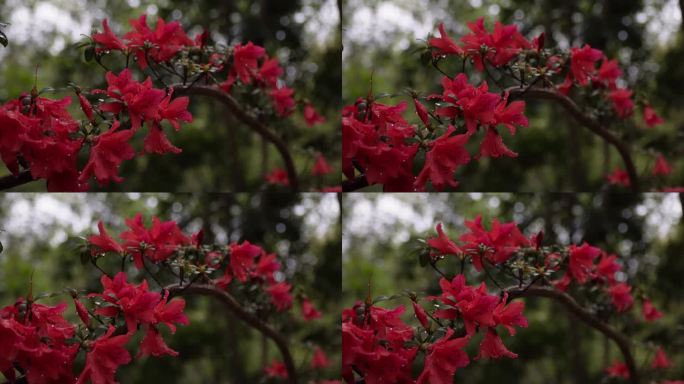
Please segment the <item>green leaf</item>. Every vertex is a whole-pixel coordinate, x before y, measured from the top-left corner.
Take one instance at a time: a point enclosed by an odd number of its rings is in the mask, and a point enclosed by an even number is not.
[[[421,65],[422,63],[425,67],[426,66],[430,65],[432,58],[432,53],[428,50],[427,50],[421,54],[420,57]]]
[[[429,252],[424,252],[419,255],[419,263],[421,267],[424,267],[428,265],[430,261],[430,257]]]
[[[84,58],[86,62],[91,62],[95,58],[96,50],[95,52],[95,47],[92,45],[85,49],[84,54]]]

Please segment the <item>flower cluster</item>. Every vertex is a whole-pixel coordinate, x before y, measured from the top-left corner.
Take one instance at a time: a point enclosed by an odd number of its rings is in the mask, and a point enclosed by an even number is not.
[[[622,74],[617,61],[608,59],[604,53],[587,45],[569,50],[544,49],[544,33],[530,41],[523,36],[515,25],[506,25],[496,22],[491,33],[485,28],[484,18],[468,24],[470,31],[457,42],[448,35],[443,24],[439,26],[439,36],[429,36],[422,58],[442,73],[442,93],[422,97],[410,90],[419,123],[415,124],[404,119],[408,103],[381,104],[371,95],[343,109],[343,172],[350,182],[361,176],[367,185],[380,184],[387,191],[424,191],[429,184],[438,191],[459,186],[454,174],[458,168],[480,158],[517,157],[517,153],[506,146],[500,128],[504,127],[514,136],[518,127],[528,127],[524,100],[508,101],[512,98],[523,98],[529,89],[535,88],[557,93],[560,98],[568,98],[573,89],[587,89],[601,96],[590,101],[597,110],[611,104],[610,110],[600,110],[600,115],[617,120],[623,120],[633,115],[635,104],[643,106],[644,123],[650,128],[664,123],[647,101],[635,98],[632,91],[618,86]],[[439,62],[451,56],[461,59],[463,72],[452,76],[440,69]],[[658,152],[653,176],[668,175],[671,170],[663,155]],[[469,61],[485,80],[475,85],[469,84],[466,67]],[[629,186],[628,173],[618,168],[607,180]],[[482,132],[478,150],[471,154],[467,149],[469,141],[478,131]],[[493,85],[500,89],[496,92],[489,92]],[[505,80],[510,80],[509,88],[505,87]],[[492,75],[490,69],[498,73],[498,77]],[[421,169],[416,176],[413,169]]]
[[[478,352],[472,359],[518,358],[517,354],[509,350],[502,340],[500,331],[504,329],[513,337],[519,328],[527,328],[528,322],[524,314],[525,303],[513,299],[526,296],[527,290],[544,297],[558,296],[574,303],[569,293],[607,308],[612,308],[612,314],[621,315],[633,307],[632,287],[626,283],[618,257],[588,244],[564,246],[543,246],[543,232],[526,237],[515,222],[502,222],[495,218],[487,229],[478,215],[473,221],[465,220],[466,231],[455,241],[447,235],[441,223],[436,225],[437,234],[422,241],[418,250],[422,265],[430,264],[441,276],[439,283],[441,294],[423,298],[432,304],[427,308],[423,307],[415,293],[407,293],[420,326],[414,327],[405,322],[404,305],[388,310],[375,305],[381,298],[357,303],[343,312],[343,379],[353,384],[358,376],[370,383],[394,382],[451,383],[456,371],[471,364],[471,358],[465,350],[473,342],[479,343]],[[464,263],[470,263],[476,272],[481,272],[501,290],[493,295],[483,280],[479,285],[467,285]],[[640,293],[643,320],[649,322],[663,316],[644,293]],[[462,271],[449,279],[437,266],[438,261],[447,259],[460,261]],[[669,367],[671,363],[662,347],[657,347],[650,369],[656,370]],[[628,378],[631,371],[627,364],[617,361],[605,370],[611,376]],[[516,284],[506,288],[493,276],[516,276]],[[421,374],[415,380],[412,374],[417,363],[421,364]]]

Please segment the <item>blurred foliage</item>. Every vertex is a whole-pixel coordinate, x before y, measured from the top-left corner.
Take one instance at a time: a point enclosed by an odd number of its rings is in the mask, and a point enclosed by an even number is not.
[[[78,42],[69,28],[91,22],[93,29],[102,30],[101,21],[107,17],[115,33],[121,35],[130,29],[128,21],[147,12],[149,24],[153,24],[158,16],[168,20],[178,20],[192,38],[207,28],[215,42],[226,44],[251,41],[265,47],[268,54],[279,58],[284,68],[287,85],[294,88],[298,96],[309,99],[327,120],[325,124],[307,128],[300,112],[272,127],[288,142],[301,178],[309,178],[316,151],[322,151],[334,169],[339,169],[340,140],[336,117],[340,109],[341,76],[339,18],[329,16],[323,20],[334,20],[332,24],[313,31],[307,27],[311,22],[322,23],[317,18],[328,0],[301,0],[291,1],[269,0],[250,1],[244,0],[200,0],[191,2],[175,0],[82,0],[74,1],[52,0],[10,0],[0,3],[0,21],[20,20],[21,25],[11,25],[9,31],[34,28],[45,33],[14,36],[8,33],[10,44],[6,49],[0,48],[0,102],[4,102],[30,90],[34,83],[34,72],[38,66],[38,88],[49,86],[58,90],[47,97],[75,96],[65,87],[69,81],[87,88],[105,87],[104,70],[94,62],[86,63],[82,52],[73,47]],[[196,120],[170,136],[171,142],[184,150],[180,155],[142,156],[123,164],[121,173],[125,180],[122,184],[110,184],[105,190],[166,192],[237,191],[253,191],[263,185],[264,175],[274,167],[284,167],[277,151],[269,145],[265,151],[261,138],[237,120],[219,104],[206,98],[192,98],[190,110]],[[44,17],[51,12],[50,21],[58,27],[35,26],[18,17]],[[339,184],[339,173],[334,172],[310,187],[317,189],[324,185]],[[22,191],[44,191],[44,182],[21,186]],[[111,59],[104,63],[115,68],[124,66],[120,60]],[[76,103],[72,103],[75,116],[79,116]],[[138,79],[149,74],[138,73]]]
[[[434,235],[436,222],[443,222],[446,233],[454,240],[465,232],[464,220],[470,220],[480,213],[486,226],[494,218],[504,221],[516,221],[527,236],[543,230],[545,245],[587,242],[619,256],[630,283],[640,288],[653,299],[655,306],[666,315],[654,323],[641,323],[640,300],[626,319],[633,339],[663,346],[674,363],[663,378],[684,378],[684,304],[681,293],[681,277],[684,273],[684,229],[680,198],[674,194],[514,194],[452,194],[345,194],[343,210],[343,301],[346,308],[367,297],[369,282],[372,297],[387,296],[409,290],[424,295],[439,294],[439,275],[428,267],[421,267],[413,250],[416,239]],[[603,368],[621,356],[617,348],[599,333],[577,321],[559,305],[542,298],[527,298],[525,302],[529,327],[503,340],[509,349],[519,355],[519,359],[480,360],[457,372],[455,383],[601,383]],[[380,303],[384,308],[407,304],[406,319],[417,325],[407,297]],[[460,263],[448,258],[438,266],[450,276],[459,271]],[[469,284],[475,285],[485,278],[470,267],[465,270]],[[636,355],[638,365],[649,364],[652,357],[641,347]],[[478,354],[473,342],[473,348],[468,350],[470,357]],[[510,281],[501,276],[494,276],[500,281]],[[488,283],[490,291],[497,288]]]
[[[95,232],[97,221],[102,220],[113,236],[125,229],[124,219],[140,211],[148,221],[153,214],[165,220],[174,219],[187,234],[203,228],[205,232],[205,243],[248,240],[278,254],[287,278],[304,291],[325,316],[317,321],[293,324],[284,322],[278,317],[267,320],[277,328],[285,328],[296,364],[306,369],[314,343],[324,349],[333,364],[325,372],[325,378],[339,377],[339,314],[342,308],[339,299],[341,261],[339,255],[340,243],[339,204],[334,194],[254,194],[175,195],[163,194],[1,194],[0,199],[0,239],[5,249],[0,255],[0,306],[10,305],[18,297],[26,295],[32,278],[34,295],[44,292],[59,292],[69,287],[94,291],[101,289],[98,271],[90,264],[82,265],[76,248],[83,243],[83,237]],[[249,383],[264,382],[262,368],[280,355],[270,340],[264,344],[260,334],[236,318],[216,301],[203,297],[189,297],[186,310],[192,324],[179,328],[168,344],[181,354],[178,358],[143,358],[121,368],[118,375],[121,382],[178,383]],[[50,303],[65,300],[69,303],[68,315],[75,321],[75,313],[68,294],[44,301]],[[98,263],[106,269],[117,271],[118,260],[106,259]],[[140,281],[140,276],[131,265],[129,272],[130,281]],[[299,307],[296,303],[292,313],[299,319]],[[150,280],[151,289],[157,289],[155,282]]]
[[[426,95],[440,91],[441,73],[421,64],[418,51],[425,45],[427,35],[414,35],[413,29],[437,32],[437,24],[443,22],[451,36],[457,40],[469,32],[466,23],[483,16],[489,29],[496,20],[506,24],[516,24],[525,36],[532,38],[545,31],[547,47],[566,47],[588,44],[605,52],[607,56],[619,60],[626,81],[623,85],[633,89],[637,95],[647,96],[666,124],[644,134],[617,123],[613,127],[618,136],[631,143],[635,155],[662,152],[674,167],[666,183],[659,179],[659,185],[684,185],[684,163],[678,160],[684,152],[681,139],[684,135],[684,94],[681,89],[684,78],[684,70],[680,64],[684,56],[684,27],[671,31],[663,28],[662,12],[679,11],[677,2],[673,0],[588,0],[566,1],[542,0],[348,0],[345,4],[343,70],[344,74],[343,101],[345,105],[367,95],[372,83],[373,94],[388,93],[396,95],[380,102],[391,103],[409,99],[403,91],[408,87]],[[530,118],[530,127],[521,129],[516,136],[505,135],[506,144],[520,155],[517,159],[485,159],[471,163],[458,171],[456,178],[462,180],[459,191],[519,191],[523,192],[566,191],[594,191],[606,188],[605,175],[621,163],[618,154],[612,149],[608,150],[600,139],[582,127],[560,107],[547,101],[528,101],[525,114]],[[368,22],[353,24],[383,10],[391,10],[396,16],[395,23]],[[640,175],[649,175],[654,163],[650,156],[638,156],[636,167]],[[451,74],[460,69],[460,60],[455,61],[443,67]],[[479,82],[483,78],[470,67],[471,82]],[[409,107],[405,115],[417,122],[413,109]],[[640,107],[634,118],[641,120]]]

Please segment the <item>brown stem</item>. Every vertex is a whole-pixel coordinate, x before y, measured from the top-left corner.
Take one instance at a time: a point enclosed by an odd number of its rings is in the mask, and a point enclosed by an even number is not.
[[[572,297],[565,293],[553,288],[541,287],[536,286],[524,288],[513,286],[504,290],[508,292],[510,300],[520,297],[545,297],[556,301],[561,304],[578,319],[602,333],[607,337],[615,342],[624,357],[624,361],[630,373],[630,382],[633,384],[639,383],[639,379],[638,372],[634,358],[631,351],[631,343],[628,338],[597,318],[577,303]]]
[[[636,169],[627,145],[616,136],[605,128],[596,120],[583,113],[573,100],[555,90],[551,89],[534,87],[527,89],[522,89],[518,87],[511,87],[506,89],[509,94],[511,99],[542,99],[551,100],[557,102],[581,124],[616,148],[622,159],[630,180],[630,186],[633,192],[639,192],[639,183]]]
[[[203,284],[184,286],[177,284],[173,284],[166,287],[170,296],[189,295],[198,295],[214,297],[218,299],[238,318],[243,321],[249,326],[254,328],[270,339],[274,341],[281,354],[288,373],[288,382],[292,384],[297,383],[297,375],[295,365],[287,343],[284,337],[263,321],[257,316],[244,310],[234,297],[227,292],[210,285]]]
[[[360,175],[353,179],[347,180],[342,181],[342,188],[343,192],[350,192],[355,191],[368,186],[369,185],[365,175]]]
[[[210,97],[224,104],[237,119],[250,127],[259,134],[274,145],[275,145],[283,160],[288,176],[290,187],[296,192],[299,188],[298,181],[296,172],[291,154],[287,144],[264,124],[251,114],[243,109],[237,101],[229,94],[214,86],[199,85],[195,85],[191,87],[181,84],[176,84],[171,86],[176,94],[181,95],[198,95]]]
[[[34,181],[33,177],[31,175],[30,171],[23,171],[15,175],[11,174],[0,178],[0,190],[5,190],[13,188]]]

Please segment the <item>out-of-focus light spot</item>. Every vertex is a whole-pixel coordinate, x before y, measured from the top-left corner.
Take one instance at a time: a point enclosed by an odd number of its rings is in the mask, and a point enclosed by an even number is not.
[[[132,8],[136,8],[140,6],[140,0],[127,0],[128,5]]]
[[[278,30],[275,36],[277,40],[281,41],[285,39],[286,37],[286,33],[284,31],[280,30]]]
[[[156,15],[158,12],[158,8],[156,5],[152,4],[146,8],[146,13],[149,15]]]
[[[628,37],[628,33],[624,30],[622,30],[618,32],[617,36],[620,41],[625,41]]]

